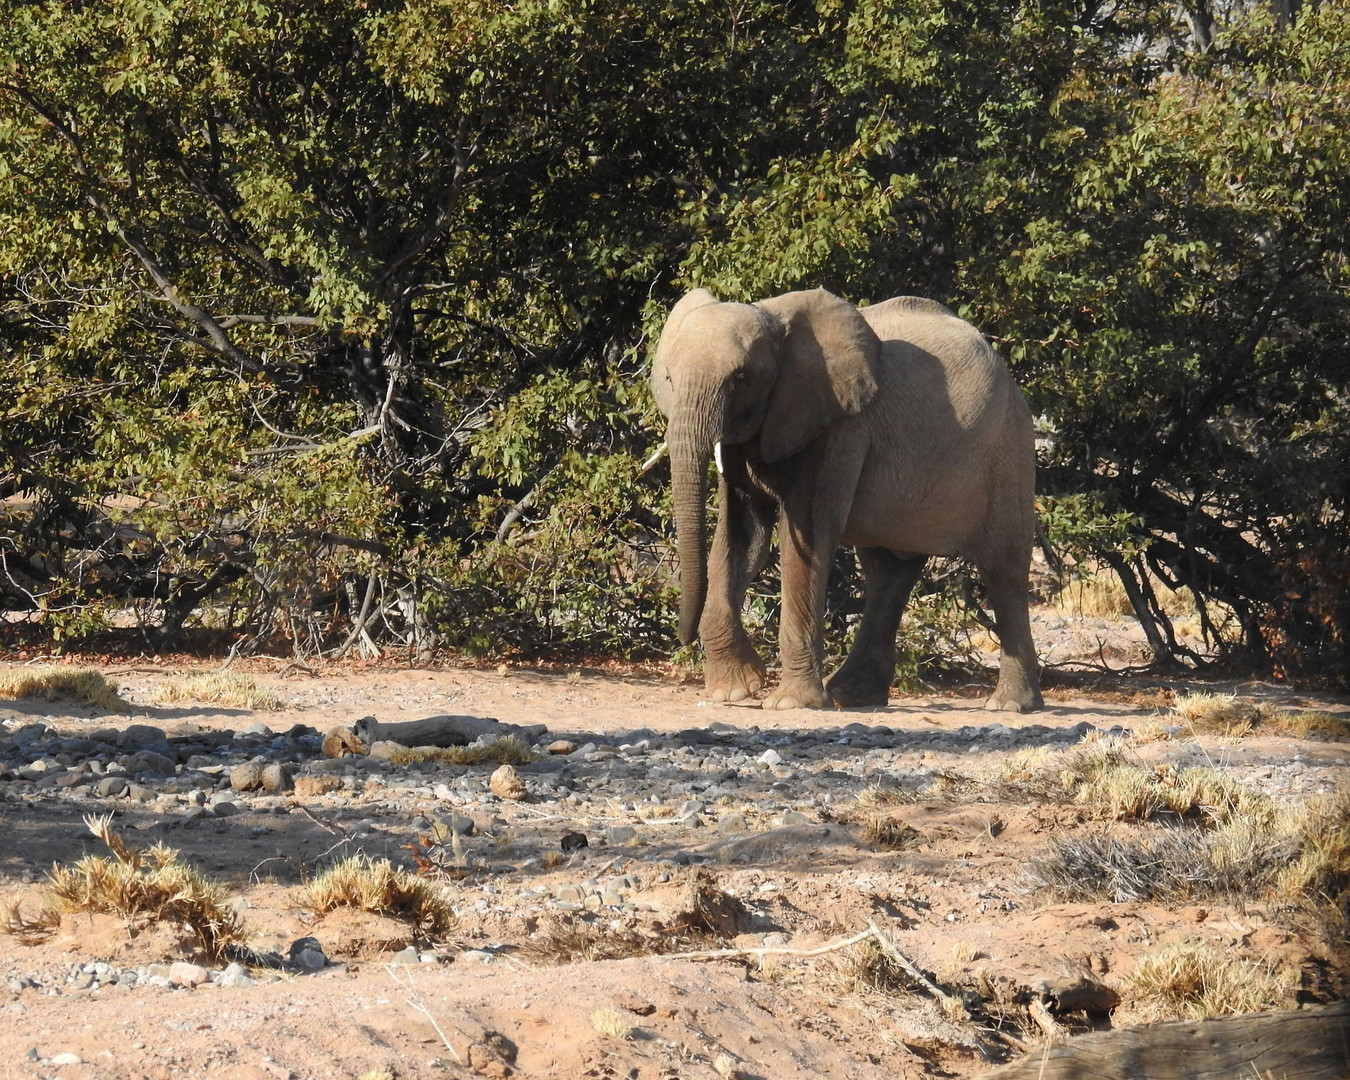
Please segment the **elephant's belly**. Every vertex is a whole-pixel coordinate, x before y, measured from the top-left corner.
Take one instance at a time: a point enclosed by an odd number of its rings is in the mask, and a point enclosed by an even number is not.
[[[968,508],[951,509],[916,507],[891,507],[882,512],[857,510],[849,516],[842,542],[858,547],[884,547],[899,555],[959,556],[965,554],[975,522]]]

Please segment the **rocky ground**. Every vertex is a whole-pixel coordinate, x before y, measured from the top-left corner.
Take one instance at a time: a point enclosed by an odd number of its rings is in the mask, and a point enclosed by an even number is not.
[[[1017,753],[1069,754],[1086,739],[1168,727],[1167,705],[1185,684],[1112,680],[1107,691],[1051,678],[1046,711],[1028,718],[986,715],[973,695],[907,696],[871,713],[765,712],[750,706],[708,706],[696,684],[668,674],[367,667],[315,670],[258,662],[249,671],[279,696],[282,708],[259,712],[208,704],[155,705],[166,671],[152,666],[110,669],[132,711],[107,715],[70,702],[0,701],[0,899],[35,911],[50,866],[107,851],[83,823],[86,816],[115,813],[114,828],[134,847],[163,841],[224,886],[249,927],[249,950],[233,960],[200,956],[174,927],[99,914],[70,916],[41,944],[0,934],[0,1077],[139,1078],[583,1077],[926,1077],[974,1075],[1037,1041],[1024,1009],[1039,984],[1083,975],[1116,986],[1144,953],[1179,940],[1204,940],[1290,972],[1290,1001],[1325,996],[1340,973],[1272,902],[1171,907],[1142,903],[1057,904],[1026,889],[1026,861],[1065,830],[1112,829],[1081,807],[1007,798],[991,779]],[[491,790],[492,765],[393,764],[375,757],[322,757],[322,733],[368,716],[395,723],[447,712],[546,727],[507,798]],[[1350,744],[1280,737],[1194,738],[1177,728],[1131,751],[1149,764],[1203,763],[1288,803],[1345,785]],[[304,903],[304,887],[325,864],[354,853],[433,870],[456,914],[452,931],[429,940],[401,919],[340,910],[318,917]],[[941,992],[970,1006],[957,1010],[923,987],[869,987],[849,949],[802,955],[868,929],[869,919]],[[889,792],[912,841],[886,850],[868,842],[866,805]],[[1243,697],[1350,713],[1350,702],[1254,684],[1233,688]],[[672,945],[684,951],[732,947],[781,951],[706,960],[653,954]],[[1096,1025],[1138,1020],[1127,994],[1113,1017]],[[712,935],[695,933],[698,911],[710,912]]]

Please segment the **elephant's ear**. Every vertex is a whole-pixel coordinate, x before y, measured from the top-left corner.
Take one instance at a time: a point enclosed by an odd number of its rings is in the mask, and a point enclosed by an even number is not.
[[[877,391],[877,367],[880,350],[879,339],[852,305],[819,288],[812,291],[790,293],[761,302],[758,306],[778,319],[785,328],[779,374],[771,391],[761,432],[760,455],[765,462],[775,462],[793,455],[840,417],[858,413]]]
[[[663,415],[670,417],[675,406],[671,376],[671,366],[678,358],[680,328],[686,317],[694,309],[719,302],[712,294],[704,289],[695,289],[688,293],[673,307],[660,336],[653,356],[651,376],[651,386],[656,403]]]

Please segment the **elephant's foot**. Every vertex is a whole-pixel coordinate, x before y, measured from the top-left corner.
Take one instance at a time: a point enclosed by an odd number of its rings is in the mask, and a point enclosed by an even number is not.
[[[710,657],[705,662],[705,688],[708,699],[717,702],[737,702],[751,698],[764,684],[765,668],[763,662],[750,649],[753,659],[715,660]]]
[[[986,700],[984,708],[989,711],[1001,711],[1021,714],[1036,711],[1044,706],[1042,695],[1037,687],[1024,685],[1016,686],[1005,685],[1001,679],[993,694]]]
[[[830,705],[830,700],[822,683],[818,679],[813,682],[806,680],[786,680],[763,700],[762,707],[767,710],[775,710],[805,708],[823,708]]]
[[[826,682],[826,690],[834,705],[843,708],[872,707],[885,707],[888,703],[893,669],[883,670],[847,662]]]

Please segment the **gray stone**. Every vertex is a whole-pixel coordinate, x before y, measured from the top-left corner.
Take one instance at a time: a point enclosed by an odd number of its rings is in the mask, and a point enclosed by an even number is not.
[[[632,843],[637,839],[637,830],[632,826],[624,825],[606,827],[605,834],[608,843],[615,845],[622,845]]]
[[[159,797],[159,793],[147,786],[134,783],[130,783],[126,790],[127,797],[134,801],[146,803],[155,801]]]
[[[137,774],[145,772],[152,772],[164,777],[171,777],[175,775],[177,770],[176,762],[172,758],[151,750],[143,750],[130,755],[125,763],[127,771],[132,774]]]
[[[303,969],[312,971],[322,969],[328,962],[327,958],[318,939],[307,936],[298,939],[291,944],[288,953],[288,958],[291,963]]]
[[[236,792],[245,792],[257,790],[262,787],[264,767],[268,764],[262,759],[256,758],[232,768],[230,775],[230,788]]]
[[[717,828],[719,832],[724,833],[741,832],[747,829],[747,820],[743,814],[737,813],[732,813],[722,816],[717,822]]]
[[[273,794],[294,790],[294,782],[290,770],[280,763],[273,762],[266,765],[262,769],[260,775],[260,785],[263,791]]]
[[[119,796],[125,793],[129,783],[124,776],[106,776],[96,784],[95,790],[98,796],[105,798]]]
[[[168,747],[168,738],[163,729],[149,725],[141,724],[131,724],[117,735],[117,745],[123,749],[136,749],[148,747]]]
[[[247,987],[255,985],[255,980],[250,977],[246,968],[242,964],[235,962],[228,965],[213,981],[218,985],[224,987]]]
[[[45,723],[35,722],[20,727],[8,734],[9,740],[22,747],[29,746],[34,743],[39,742],[55,733],[53,729],[49,728]]]
[[[196,964],[180,961],[172,964],[169,969],[168,978],[172,984],[189,988],[195,988],[211,980],[211,973],[209,969]]]

